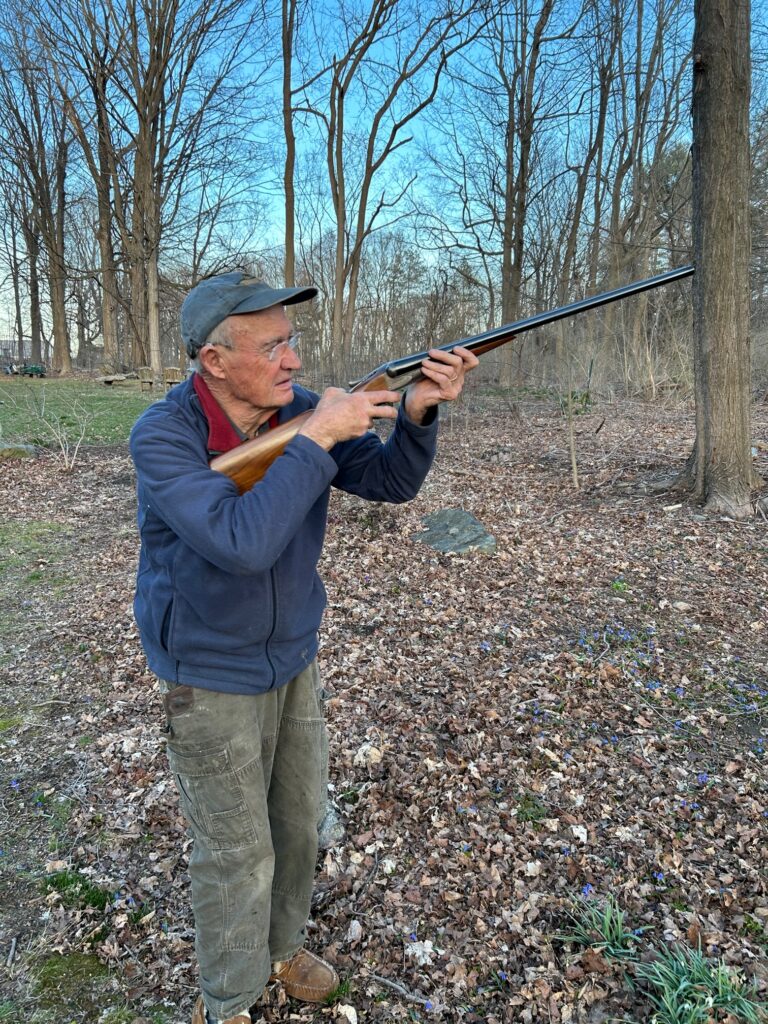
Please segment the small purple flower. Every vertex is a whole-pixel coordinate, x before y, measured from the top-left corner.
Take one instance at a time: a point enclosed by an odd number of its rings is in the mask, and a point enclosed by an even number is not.
[[[410,941],[414,942],[417,941],[417,934],[416,932],[412,932],[409,937]]]
[[[655,881],[659,882],[663,882],[665,877],[663,871],[655,871],[651,873]]]
[[[430,1012],[433,1008],[433,1004],[431,1001],[427,1000],[425,1003],[425,1010]]]
[[[674,692],[676,696],[681,698],[683,697],[685,692],[683,687],[681,686],[677,686],[674,691]]]
[[[11,788],[17,791],[20,787],[20,783],[18,779],[12,779],[10,783]]]
[[[709,780],[708,773],[704,772],[697,773],[697,783],[700,785],[706,785]]]
[[[594,891],[593,884],[587,883],[581,888],[581,893],[583,897],[588,898],[591,896]]]

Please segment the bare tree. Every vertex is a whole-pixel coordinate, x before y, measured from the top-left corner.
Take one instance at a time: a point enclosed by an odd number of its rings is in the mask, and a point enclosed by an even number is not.
[[[0,60],[0,123],[5,154],[14,166],[26,195],[31,221],[23,220],[26,241],[36,255],[37,237],[41,238],[45,252],[53,334],[52,369],[68,374],[71,370],[65,303],[67,270],[65,262],[65,190],[71,135],[57,103],[55,87],[35,40],[18,10],[7,10],[4,22],[4,38]]]
[[[443,242],[465,260],[473,253],[477,271],[489,291],[489,322],[511,322],[521,315],[526,274],[531,274],[529,223],[536,203],[548,204],[554,184],[568,171],[552,157],[553,151],[562,150],[562,136],[570,140],[571,88],[576,72],[572,37],[581,17],[580,8],[550,0],[515,0],[497,9],[477,43],[449,72],[460,99],[453,109],[439,109],[437,129],[448,137],[448,146],[434,146],[433,159],[442,182],[450,182],[453,206],[459,204],[460,225],[453,229],[446,223],[445,207],[437,215]],[[514,354],[511,345],[500,354],[502,381],[511,383]],[[583,166],[582,153],[570,161]]]
[[[163,240],[172,225],[182,220],[204,232],[221,209],[226,187],[212,200],[211,167],[223,168],[239,131],[236,127],[246,91],[237,87],[236,76],[244,57],[254,18],[244,0],[63,0],[60,5],[50,5],[46,13],[51,28],[41,29],[65,107],[94,184],[99,212],[100,274],[105,294],[103,313],[105,362],[116,359],[116,303],[122,300],[132,339],[131,364],[149,363],[159,378],[163,359],[160,338],[160,262]],[[126,264],[127,286],[123,295],[117,285],[116,237]],[[207,243],[198,234],[196,266]],[[188,208],[191,194],[199,195],[194,213]],[[242,180],[233,172],[231,180]]]
[[[116,171],[121,160],[109,108],[109,87],[117,67],[117,53],[122,43],[124,27],[104,17],[99,5],[88,0],[63,0],[43,6],[38,16],[38,38],[53,71],[66,113],[94,185],[98,213],[97,232],[99,247],[99,278],[102,290],[101,321],[104,372],[109,373],[118,369],[118,321],[117,310],[120,299],[117,262],[115,254],[112,191],[120,186]],[[122,145],[124,149],[130,144],[124,139]],[[31,19],[37,15],[30,11]]]
[[[332,289],[331,336],[334,349],[347,362],[354,332],[363,246],[373,231],[392,225],[403,216],[402,203],[416,178],[414,174],[384,178],[383,169],[393,167],[391,158],[411,140],[406,131],[435,98],[442,73],[450,59],[475,36],[481,22],[473,28],[472,18],[476,10],[472,0],[461,0],[460,4],[442,3],[426,8],[411,0],[369,0],[355,9],[347,7],[333,34],[325,23],[316,43],[323,53],[339,47],[299,90],[295,89],[294,113],[313,115],[324,128],[325,167],[329,189],[335,245]]]

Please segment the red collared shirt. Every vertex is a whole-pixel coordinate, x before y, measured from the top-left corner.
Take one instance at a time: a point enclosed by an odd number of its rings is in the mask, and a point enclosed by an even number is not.
[[[195,373],[192,380],[194,388],[209,426],[209,433],[207,446],[209,455],[215,456],[229,451],[248,440],[247,436],[235,426],[210,391],[204,379],[199,373]],[[260,429],[260,433],[277,425],[278,419],[278,414],[274,413],[266,424]]]

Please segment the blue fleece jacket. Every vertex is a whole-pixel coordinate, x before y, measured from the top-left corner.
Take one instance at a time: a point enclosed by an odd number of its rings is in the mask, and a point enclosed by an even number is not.
[[[395,428],[384,445],[374,433],[335,446],[329,453],[305,436],[294,437],[260,482],[242,496],[227,476],[209,469],[209,423],[191,379],[172,389],[164,400],[149,407],[133,427],[129,444],[137,472],[138,512],[141,547],[134,608],[149,666],[162,679],[225,692],[258,693],[286,684],[310,663],[317,653],[317,632],[326,602],[325,591],[316,569],[324,538],[331,485],[366,499],[399,503],[415,497],[431,465],[436,446],[437,418],[425,425],[412,424],[401,407]],[[292,403],[280,411],[280,423],[316,405],[318,396],[296,385]]]

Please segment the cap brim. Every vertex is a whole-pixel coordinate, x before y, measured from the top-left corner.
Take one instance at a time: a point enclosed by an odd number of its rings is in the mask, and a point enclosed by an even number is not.
[[[316,297],[318,293],[318,289],[314,287],[274,289],[267,294],[252,296],[244,300],[231,310],[230,315],[260,311],[279,305],[291,305],[310,300]]]

